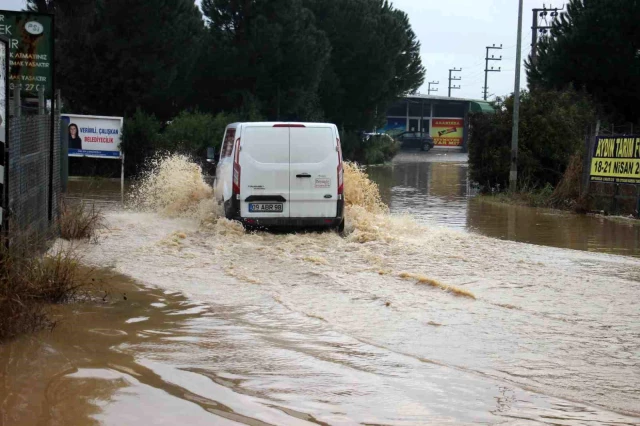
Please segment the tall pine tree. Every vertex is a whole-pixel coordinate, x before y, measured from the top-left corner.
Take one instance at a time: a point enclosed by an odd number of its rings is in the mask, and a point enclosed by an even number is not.
[[[530,85],[533,90],[537,87],[562,89],[570,85],[580,89],[585,88],[614,120],[636,122],[640,120],[640,106],[637,101],[640,97],[640,27],[637,22],[640,17],[640,2],[636,0],[571,0],[567,6],[567,10],[554,22],[549,36],[541,39],[536,67],[532,66],[530,58],[526,65]]]
[[[403,12],[394,8],[387,0],[306,0],[305,2],[315,13],[319,27],[325,31],[331,43],[332,49],[329,65],[324,75],[320,90],[321,104],[328,119],[349,130],[369,129],[376,125],[379,117],[383,117],[388,105],[399,97],[416,90],[423,84],[425,71],[420,58],[420,44],[411,28],[407,15]]]
[[[204,24],[200,11],[192,0],[29,0],[28,8],[55,12],[57,29],[56,33],[57,87],[61,88],[63,98],[69,110],[78,113],[117,115],[132,114],[138,107],[164,118],[170,118],[183,108],[192,90],[196,90],[191,81],[204,29]]]
[[[311,11],[303,6],[300,0],[204,0],[202,4],[203,12],[208,21],[207,41],[202,54],[202,72],[197,85],[202,88],[201,104],[207,109],[238,109],[249,103],[256,104],[264,116],[270,119],[310,120],[319,118],[321,114],[318,108],[317,91],[329,54],[329,44],[324,34],[316,28],[315,19]]]

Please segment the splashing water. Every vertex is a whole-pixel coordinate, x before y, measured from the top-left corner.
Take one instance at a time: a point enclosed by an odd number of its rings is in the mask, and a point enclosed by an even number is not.
[[[188,157],[184,155],[173,154],[160,156],[151,160],[150,169],[143,175],[138,184],[133,187],[131,198],[131,203],[135,209],[140,210],[154,212],[167,217],[189,217],[204,220],[209,218],[216,212],[213,194],[213,189],[205,182],[201,167],[195,163]]]
[[[201,167],[191,160],[188,156],[177,154],[158,156],[152,160],[149,169],[132,189],[131,202],[133,209],[156,213],[169,218],[184,217],[199,220],[202,226],[222,235],[233,234],[238,235],[243,232],[241,225],[227,220],[221,220],[222,210],[214,200],[214,191],[205,181]],[[411,218],[390,216],[387,206],[382,202],[377,184],[371,181],[365,171],[356,164],[347,162],[344,166],[346,231],[349,241],[364,243],[377,240],[388,241],[415,229],[415,223]]]

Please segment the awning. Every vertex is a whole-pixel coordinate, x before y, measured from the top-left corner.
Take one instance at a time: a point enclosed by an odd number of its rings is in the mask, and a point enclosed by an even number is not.
[[[477,112],[488,113],[492,114],[496,112],[489,102],[483,101],[470,101],[470,112]]]

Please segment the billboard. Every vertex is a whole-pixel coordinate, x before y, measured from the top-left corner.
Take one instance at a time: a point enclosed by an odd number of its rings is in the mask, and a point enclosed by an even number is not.
[[[90,116],[67,114],[61,115],[62,126],[67,130],[66,134],[68,143],[68,156],[73,157],[109,158],[120,159],[122,156],[121,152],[123,117],[118,117]]]
[[[21,83],[23,91],[27,96],[37,96],[37,86],[45,86],[45,96],[51,97],[53,87],[53,15],[21,11],[8,11],[0,10],[0,35],[9,38],[10,63],[9,64],[10,84]]]
[[[624,136],[622,137],[597,137],[595,144],[591,163],[590,180],[596,182],[627,183],[640,184],[640,136]]]
[[[434,118],[431,122],[430,136],[433,138],[435,146],[462,146],[463,142],[464,128],[464,118],[444,118],[438,119]]]

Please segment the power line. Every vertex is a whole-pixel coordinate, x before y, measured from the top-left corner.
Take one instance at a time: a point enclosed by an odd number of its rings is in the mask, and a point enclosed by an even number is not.
[[[463,68],[458,69],[454,68],[455,69],[449,69],[449,82],[448,93],[448,97],[451,97],[451,90],[454,89],[458,89],[462,88],[458,85],[459,86],[452,86],[451,83],[453,81],[458,81],[462,79],[461,77],[452,77],[452,72],[461,72]]]
[[[493,44],[493,46],[487,46],[486,49],[485,64],[485,68],[484,73],[485,71],[484,86],[483,90],[484,92],[484,100],[487,101],[488,87],[488,72],[500,72],[500,67],[496,70],[493,66],[489,70],[489,61],[502,61],[502,56],[495,58],[493,54],[489,58],[489,50],[502,50],[502,44],[498,47]]]
[[[547,9],[543,3],[543,9],[537,8],[532,9],[533,14],[532,25],[531,62],[531,64],[535,67],[537,63],[537,56],[538,34],[545,36],[552,27],[547,20],[547,16],[551,17],[553,22],[558,15],[560,10],[561,12],[564,8],[564,4],[562,8],[551,8]],[[544,25],[540,25],[542,19],[544,19]]]
[[[438,91],[437,87],[436,89],[431,89],[431,85],[438,85],[439,83],[439,81],[435,81],[431,82],[428,82],[428,94],[429,96],[431,92],[436,92]]]

